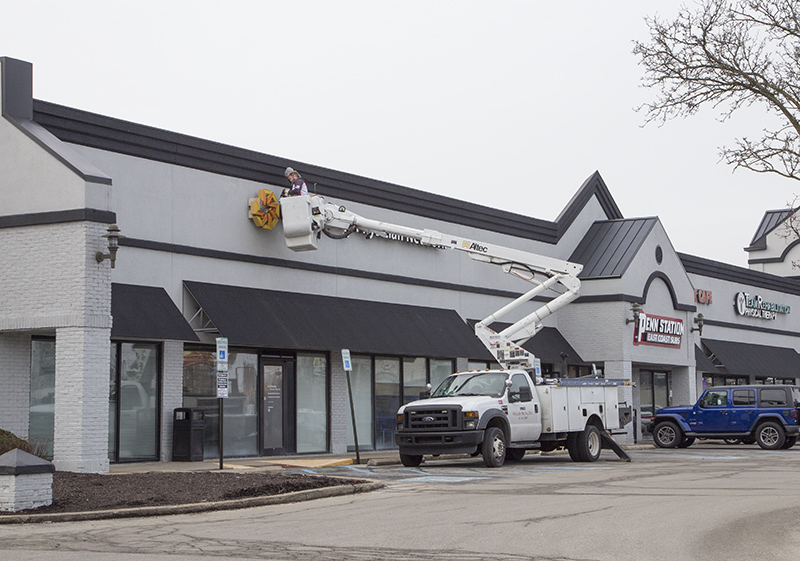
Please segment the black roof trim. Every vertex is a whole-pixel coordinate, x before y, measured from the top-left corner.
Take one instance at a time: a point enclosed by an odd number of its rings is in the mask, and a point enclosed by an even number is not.
[[[732,265],[682,253],[677,253],[687,273],[738,283],[795,295],[800,295],[800,281]]]
[[[88,208],[79,209],[42,212],[38,213],[20,214],[0,216],[0,228],[5,228],[31,226],[83,221],[88,221],[106,224],[112,224],[116,222],[116,215],[114,212]]]
[[[621,214],[598,172],[588,179],[555,222],[547,221],[364,177],[325,168],[117,119],[34,99],[34,120],[62,141],[66,142],[273,185],[282,185],[285,181],[283,173],[287,165],[301,170],[309,185],[315,184],[319,194],[514,236],[555,244],[592,196],[596,196],[609,218],[622,218]]]
[[[609,220],[623,219],[624,217],[615,202],[608,188],[600,175],[599,171],[595,171],[583,184],[561,213],[556,219],[559,229],[559,237],[564,234],[583,208],[588,202],[595,195]]]

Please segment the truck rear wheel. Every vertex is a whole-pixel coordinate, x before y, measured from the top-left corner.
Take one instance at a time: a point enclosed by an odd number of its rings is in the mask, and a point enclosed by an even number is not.
[[[506,442],[505,435],[502,430],[496,427],[491,427],[486,430],[481,450],[484,462],[487,467],[498,467],[502,466],[505,460],[506,452]]]
[[[766,421],[759,426],[756,430],[756,442],[762,449],[769,450],[774,450],[782,448],[785,442],[785,434],[782,428],[778,423],[771,421]]]
[[[401,453],[400,455],[401,463],[406,467],[418,467],[422,462],[422,455],[410,455]]]
[[[583,432],[575,433],[568,441],[570,456],[574,461],[585,462],[593,462],[600,458],[602,447],[602,442],[599,429],[593,425],[587,425]]]

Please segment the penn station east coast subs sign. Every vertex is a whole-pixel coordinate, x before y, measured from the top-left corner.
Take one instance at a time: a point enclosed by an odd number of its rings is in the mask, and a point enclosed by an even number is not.
[[[763,300],[761,296],[751,294],[744,292],[738,292],[734,298],[734,309],[739,316],[758,318],[768,320],[775,320],[779,314],[790,314],[790,306],[767,301]]]
[[[684,331],[684,322],[680,319],[647,314],[643,311],[638,314],[638,320],[635,324],[634,333],[634,345],[648,345],[675,348],[680,348]]]

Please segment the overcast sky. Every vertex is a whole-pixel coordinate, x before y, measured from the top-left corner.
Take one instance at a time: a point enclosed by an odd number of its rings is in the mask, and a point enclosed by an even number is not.
[[[599,170],[625,217],[659,216],[676,250],[746,267],[747,247],[765,210],[785,207],[799,189],[792,181],[732,169],[719,161],[718,146],[733,144],[736,137],[757,134],[765,124],[759,108],[721,124],[711,110],[694,117],[643,127],[644,115],[633,110],[656,94],[640,87],[642,72],[631,41],[648,38],[645,15],[673,16],[682,2],[673,0],[475,1],[309,1],[46,1],[27,0],[4,5],[0,54],[34,63],[34,98],[508,210],[553,221],[588,176]]]

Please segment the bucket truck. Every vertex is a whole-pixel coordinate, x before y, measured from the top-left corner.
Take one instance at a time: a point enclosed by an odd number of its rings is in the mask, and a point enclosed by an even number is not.
[[[520,460],[528,449],[548,451],[564,445],[574,461],[596,461],[603,447],[612,449],[623,459],[630,460],[607,431],[620,428],[630,421],[630,408],[619,402],[617,385],[630,382],[601,379],[543,379],[535,357],[520,345],[542,329],[541,321],[578,297],[582,265],[429,229],[418,229],[365,218],[319,196],[284,197],[280,202],[282,222],[287,246],[294,251],[316,250],[322,234],[334,239],[343,239],[357,232],[369,236],[406,238],[421,245],[464,252],[472,259],[501,267],[503,271],[534,284],[533,288],[476,324],[475,333],[503,369],[497,370],[456,373],[446,378],[433,393],[423,392],[422,399],[403,405],[398,412],[395,438],[404,466],[418,466],[426,454],[481,454],[487,467],[499,467],[506,459]],[[498,333],[489,326],[549,289],[559,286],[564,291],[531,313]]]

